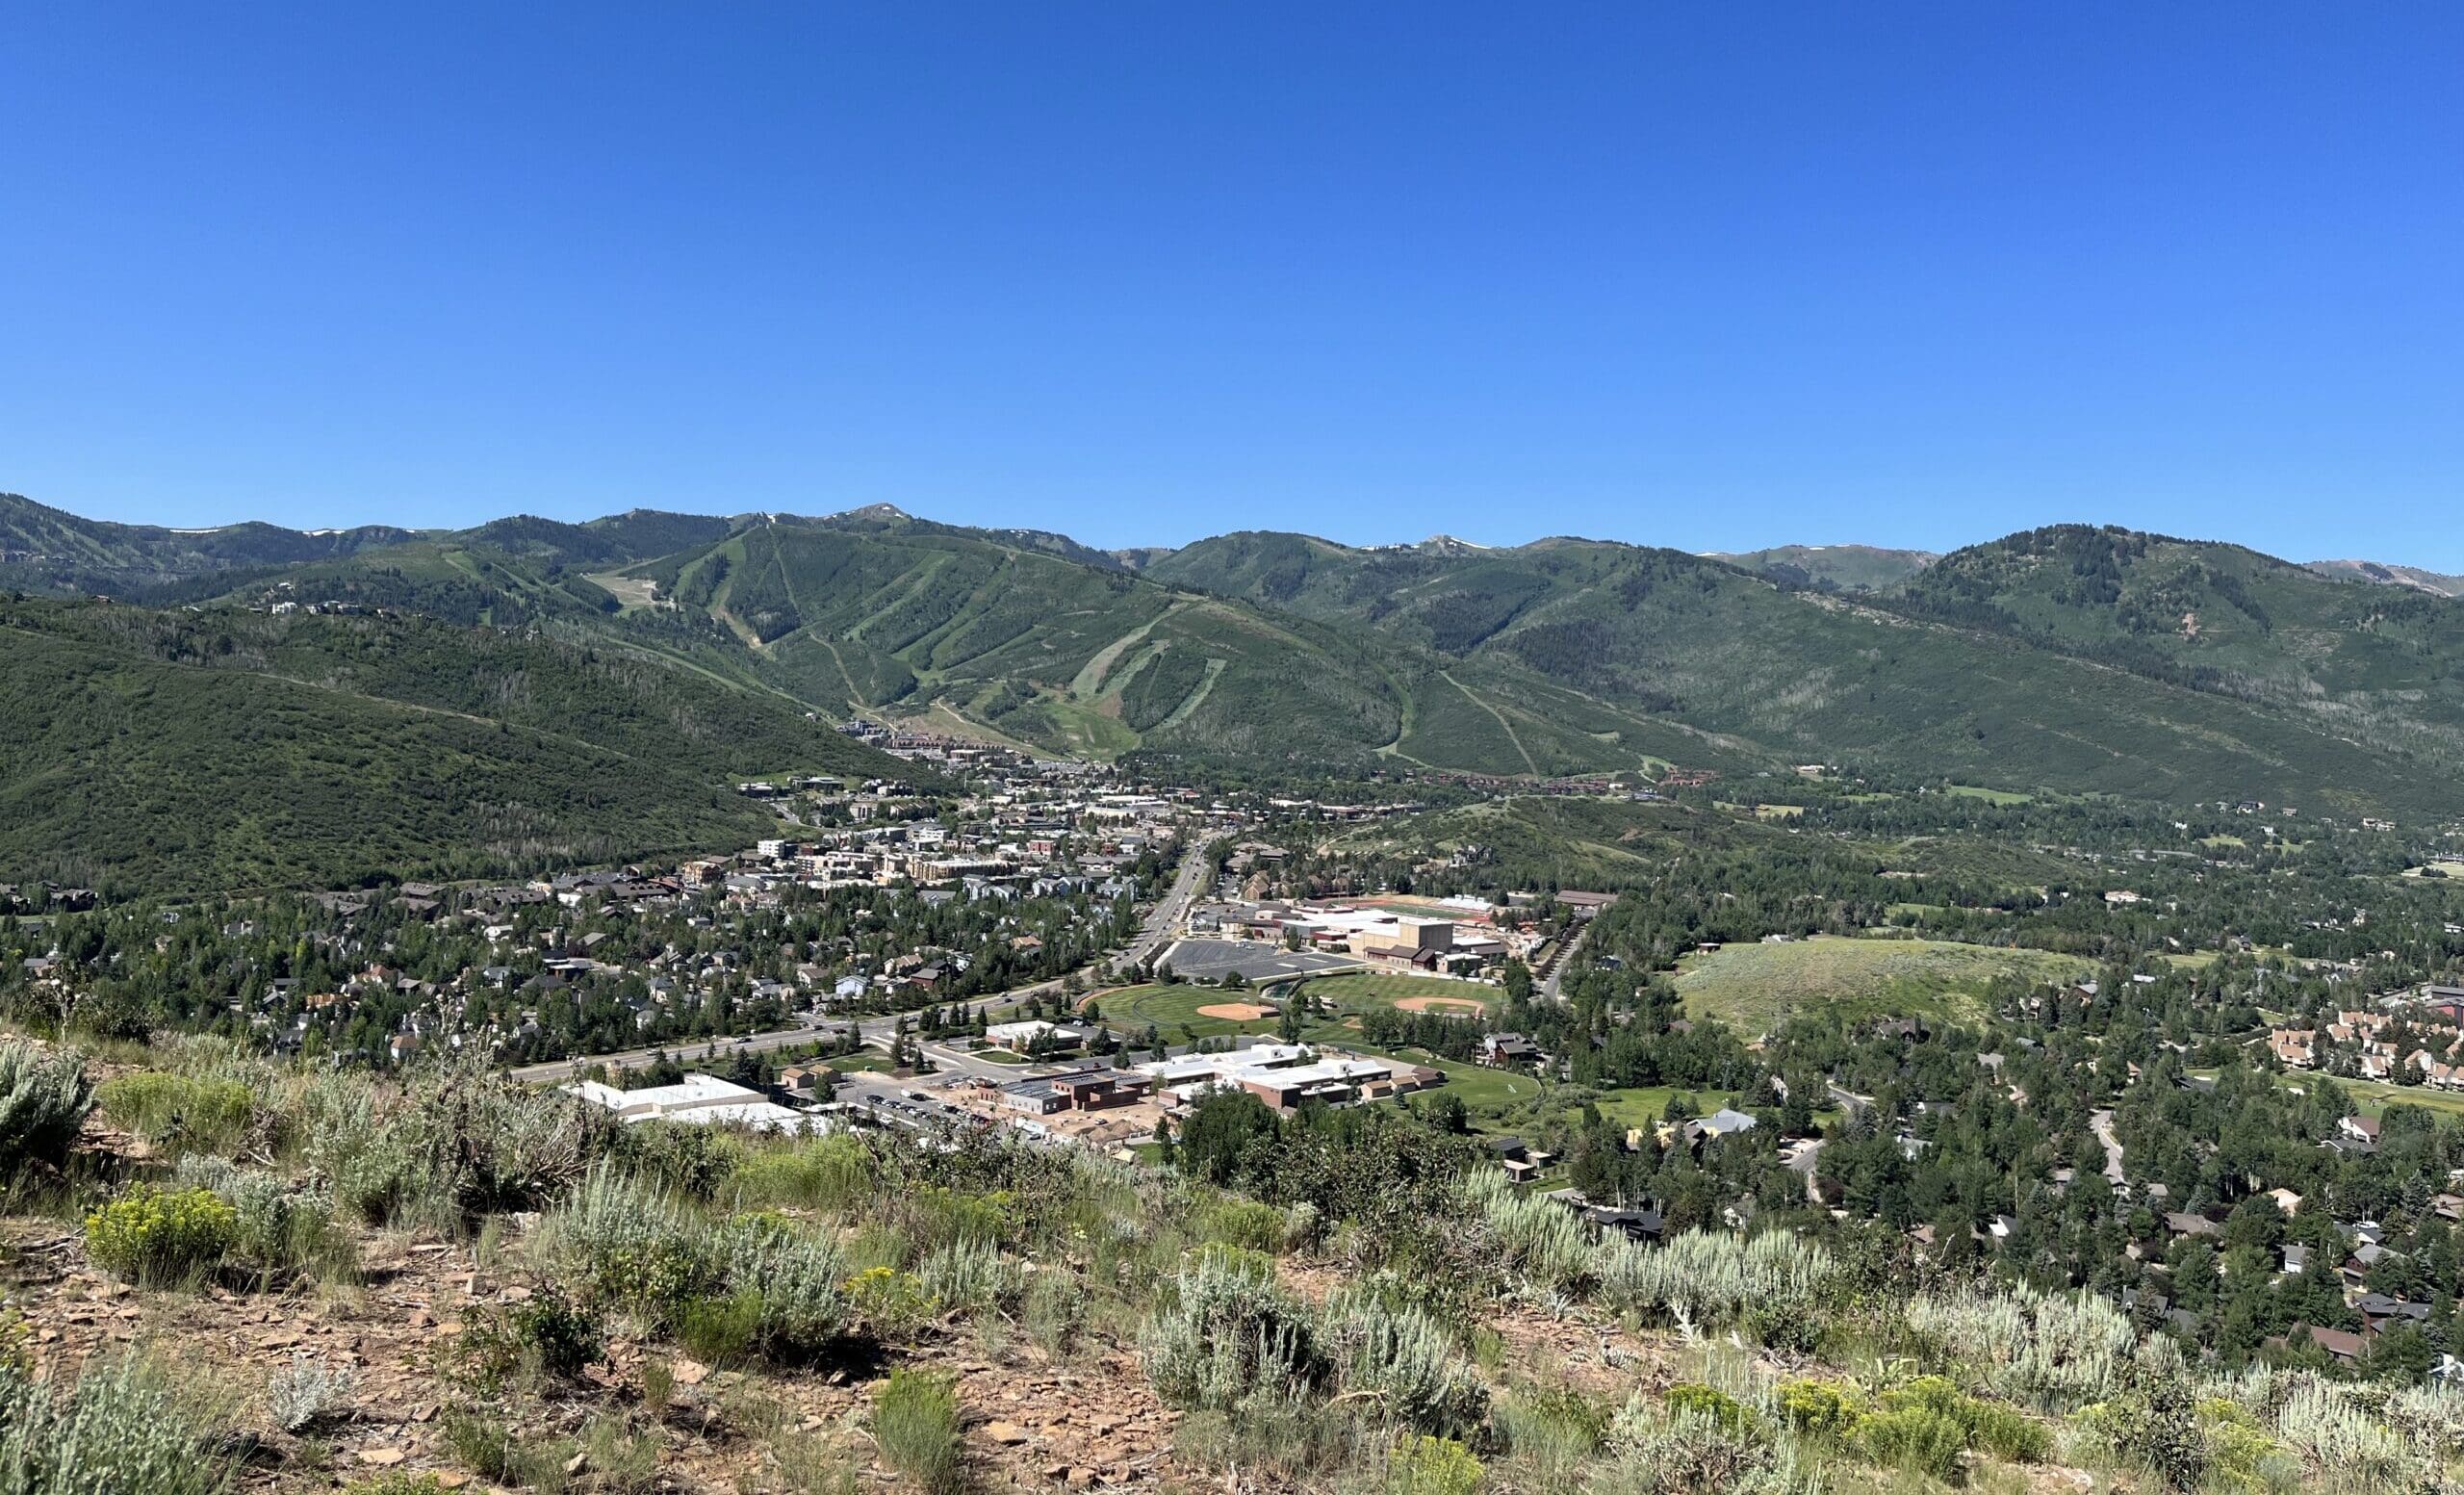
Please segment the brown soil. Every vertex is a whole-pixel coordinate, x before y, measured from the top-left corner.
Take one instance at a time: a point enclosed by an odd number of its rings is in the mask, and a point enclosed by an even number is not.
[[[1199,1006],[1196,1010],[1199,1016],[1214,1018],[1240,1021],[1252,1021],[1274,1015],[1272,1009],[1250,1003],[1218,1003]]]
[[[1476,1000],[1440,996],[1415,996],[1399,999],[1395,1004],[1399,1010],[1416,1014],[1438,1012],[1477,1014],[1485,1010],[1484,1005]]]

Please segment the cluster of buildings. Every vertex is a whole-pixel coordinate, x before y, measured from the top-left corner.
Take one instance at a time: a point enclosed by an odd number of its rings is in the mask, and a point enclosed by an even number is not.
[[[2266,1041],[2271,1054],[2284,1069],[2351,1075],[2362,1079],[2464,1092],[2464,987],[2432,985],[2384,999],[2374,1007],[2336,1012],[2331,1019],[2307,1027],[2272,1028]]]
[[[741,785],[739,791],[764,798],[803,796],[814,812],[811,823],[791,819],[743,856],[685,863],[682,874],[705,883],[725,882],[732,895],[756,904],[792,885],[811,889],[913,883],[970,899],[1065,895],[1086,891],[1108,899],[1131,889],[1129,873],[1142,857],[1176,846],[1188,807],[1168,797],[1109,787],[1079,765],[1046,763],[987,747],[981,755],[1007,760],[970,763],[982,776],[945,819],[935,803],[909,796],[901,786],[874,783],[853,791],[828,778]]]
[[[1525,952],[1523,936],[1492,928],[1486,906],[1475,900],[1462,900],[1459,910],[1450,906],[1447,913],[1417,912],[1398,906],[1336,902],[1291,902],[1227,906],[1197,910],[1189,920],[1192,934],[1219,933],[1224,937],[1274,942],[1322,952],[1348,954],[1378,965],[1440,973],[1468,975]]]

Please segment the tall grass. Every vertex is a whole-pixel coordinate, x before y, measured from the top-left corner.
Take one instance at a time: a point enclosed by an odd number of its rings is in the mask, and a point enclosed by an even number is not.
[[[963,1460],[959,1430],[959,1405],[953,1382],[942,1377],[908,1368],[897,1369],[874,1393],[870,1429],[885,1462],[930,1495],[950,1495],[963,1487]]]
[[[114,1123],[145,1139],[154,1146],[177,1151],[199,1150],[227,1155],[241,1145],[256,1114],[257,1096],[248,1086],[236,1080],[197,1078],[167,1072],[148,1071],[116,1076],[102,1083],[96,1093],[101,1108]]]

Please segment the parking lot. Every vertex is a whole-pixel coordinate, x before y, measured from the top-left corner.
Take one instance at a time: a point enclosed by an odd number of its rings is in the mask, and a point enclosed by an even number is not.
[[[1253,985],[1297,976],[1355,967],[1359,963],[1347,957],[1283,950],[1277,945],[1254,941],[1209,940],[1185,940],[1172,946],[1162,963],[1186,980],[1214,980],[1236,971]]]

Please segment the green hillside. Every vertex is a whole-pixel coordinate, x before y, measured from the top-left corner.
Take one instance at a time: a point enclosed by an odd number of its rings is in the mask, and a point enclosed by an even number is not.
[[[1903,584],[1939,558],[1936,553],[1850,544],[1814,546],[1791,545],[1735,554],[1714,553],[1710,556],[1790,584],[1846,591],[1876,591]]]
[[[1170,551],[1102,553],[1043,529],[962,529],[879,505],[819,520],[762,513],[726,519],[638,510],[578,525],[517,515],[461,532],[307,534],[250,525],[194,534],[99,525],[15,500],[0,507],[9,574],[41,591],[97,590],[163,605],[223,606],[339,600],[472,628],[528,631],[777,709],[880,714],[1052,753],[1261,768],[1400,766],[1534,777],[1678,765],[1741,775],[1816,760],[1869,775],[2169,801],[2251,799],[2335,811],[2452,812],[2464,776],[2464,606],[2416,588],[2342,580],[2240,549],[2074,527],[2036,531],[1939,557],[1857,547],[1785,547],[1727,559],[1574,538],[1493,550],[1447,539],[1361,550],[1296,534],[1237,532]]]
[[[1916,580],[1900,606],[1915,613],[2203,692],[2264,706],[2349,745],[2451,774],[2464,759],[2464,604],[2418,590],[2335,580],[2240,547],[2180,540],[2112,528],[2066,526],[2027,532],[1954,554]]]
[[[0,720],[0,882],[44,879],[120,890],[350,885],[384,876],[477,876],[747,844],[777,819],[732,791],[741,775],[793,771],[902,775],[906,765],[850,741],[778,698],[727,688],[615,652],[586,649],[522,632],[456,628],[421,618],[274,618],[229,610],[157,612],[100,604],[0,603],[0,693],[13,707]]]
[[[1256,762],[1319,763],[1377,759],[1464,770],[1550,774],[1635,766],[1661,757],[1732,751],[1544,679],[1507,660],[1463,665],[1409,642],[1156,583],[1106,562],[1083,560],[1036,532],[958,530],[892,513],[816,521],[765,517],[719,543],[629,568],[628,578],[650,581],[686,616],[707,615],[742,644],[749,676],[812,703],[911,715],[954,714],[1014,740],[1056,751],[1106,758],[1136,750]]]
[[[381,526],[309,533],[253,522],[194,531],[88,520],[13,494],[0,493],[0,588],[50,592],[125,592],[211,573],[291,565],[346,555],[408,539],[410,531]]]
[[[1911,1016],[1973,1022],[1986,1011],[1985,993],[1995,979],[2040,983],[2085,980],[2095,972],[2093,962],[2050,952],[1911,939],[1816,937],[1781,943],[1731,944],[1719,949],[1687,955],[1675,981],[1689,1017],[1719,1018],[1743,1033],[1768,1032],[1801,1012],[1820,1007],[1854,1018]]]
[[[2249,797],[2328,807],[2451,808],[2464,744],[2447,739],[2445,705],[2400,703],[2402,690],[2444,691],[2447,633],[2464,615],[2439,598],[2337,584],[2256,555],[2210,570],[2264,569],[2271,596],[2285,577],[2299,581],[2280,606],[2299,629],[2272,637],[2217,610],[2205,648],[2220,669],[2162,668],[2162,652],[2099,647],[2126,634],[2056,602],[2011,613],[1964,596],[1972,551],[1921,572],[1908,600],[1858,600],[1781,587],[1723,562],[1669,551],[1578,540],[1549,540],[1506,551],[1426,546],[1359,551],[1296,535],[1237,534],[1194,544],[1156,563],[1150,575],[1327,620],[1367,626],[1454,657],[1509,661],[1595,698],[1805,759],[1836,760],[1856,768],[2021,788],[2046,786],[2174,800]],[[2313,683],[2375,692],[2360,705],[2300,698]]]

